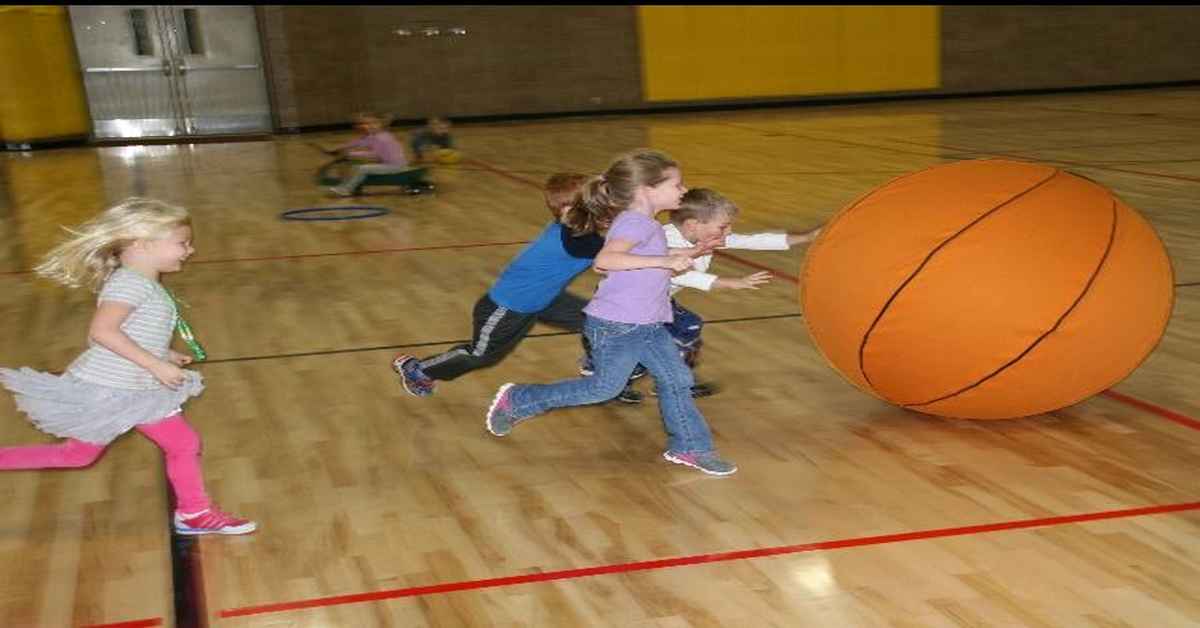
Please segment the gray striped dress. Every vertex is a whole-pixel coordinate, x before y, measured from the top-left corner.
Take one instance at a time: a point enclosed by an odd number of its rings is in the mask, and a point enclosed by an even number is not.
[[[17,407],[29,416],[34,426],[47,433],[104,446],[136,425],[156,422],[180,410],[184,401],[199,394],[204,388],[200,373],[185,369],[185,381],[178,391],[165,387],[149,372],[101,345],[89,341],[89,348],[70,364],[62,377],[24,368],[17,370],[0,368],[0,383],[13,392]],[[133,310],[121,325],[121,330],[146,351],[165,361],[178,315],[170,298],[160,284],[132,270],[118,267],[104,284],[97,301],[115,301],[133,306]]]

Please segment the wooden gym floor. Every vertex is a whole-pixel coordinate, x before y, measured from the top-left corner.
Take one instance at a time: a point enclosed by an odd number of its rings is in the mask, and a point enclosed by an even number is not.
[[[59,149],[0,156],[0,364],[60,371],[82,348],[93,296],[36,280],[27,271],[59,237],[58,225],[77,223],[125,195],[146,195],[184,204],[195,212],[197,255],[169,284],[193,307],[186,314],[212,356],[200,369],[209,388],[186,408],[204,438],[207,486],[223,508],[258,519],[262,529],[252,537],[202,538],[173,574],[167,491],[157,448],[136,434],[125,435],[90,470],[0,473],[0,627],[175,626],[173,589],[190,591],[208,625],[225,627],[508,626],[698,627],[703,626],[1196,626],[1200,618],[1200,212],[1200,88],[1170,89],[462,125],[456,131],[468,160],[434,169],[439,192],[423,198],[382,193],[357,200],[391,207],[388,216],[358,221],[305,223],[280,221],[282,210],[333,203],[310,180],[323,157],[304,143],[344,140],[348,131],[245,143]],[[656,405],[609,404],[552,412],[497,440],[483,430],[483,414],[499,383],[553,381],[575,373],[579,338],[540,327],[502,365],[440,385],[435,397],[420,400],[404,393],[388,364],[398,351],[429,355],[469,336],[471,307],[504,265],[548,220],[537,185],[555,170],[599,171],[617,153],[643,145],[663,149],[682,161],[686,184],[719,189],[742,207],[737,231],[810,228],[865,191],[901,174],[949,161],[995,155],[1057,164],[1108,185],[1152,222],[1171,253],[1178,285],[1171,326],[1150,359],[1114,390],[1059,412],[1001,423],[943,420],[902,411],[856,391],[825,364],[806,335],[794,282],[805,252],[739,252],[716,259],[715,272],[734,276],[774,268],[778,278],[759,291],[683,293],[680,299],[708,320],[700,379],[721,385],[720,394],[699,401],[723,452],[742,467],[733,478],[715,479],[661,461],[664,438]],[[51,441],[30,427],[6,393],[0,404],[0,444]],[[572,289],[589,295],[597,279],[587,272]]]

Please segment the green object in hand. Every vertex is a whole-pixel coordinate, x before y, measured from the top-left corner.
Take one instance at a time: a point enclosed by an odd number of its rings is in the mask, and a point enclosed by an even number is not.
[[[206,352],[196,338],[193,331],[186,321],[179,312],[179,302],[175,297],[168,289],[167,293],[171,300],[176,312],[176,329],[193,354],[197,362],[206,360],[207,356]]]

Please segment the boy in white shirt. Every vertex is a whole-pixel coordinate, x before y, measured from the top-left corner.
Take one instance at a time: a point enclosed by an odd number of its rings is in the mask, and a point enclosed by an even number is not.
[[[698,188],[690,190],[682,197],[679,208],[671,212],[670,222],[663,227],[670,248],[690,248],[703,241],[724,237],[724,245],[718,249],[768,250],[788,250],[794,245],[812,242],[819,234],[821,227],[797,234],[767,232],[752,234],[732,233],[731,228],[738,212],[737,206],[720,194],[710,189]],[[771,274],[765,270],[738,278],[724,278],[708,272],[712,257],[712,253],[694,258],[692,269],[672,277],[670,289],[674,321],[665,325],[682,352],[686,363],[694,369],[701,344],[700,337],[703,321],[698,315],[680,305],[674,298],[675,294],[688,287],[706,291],[717,289],[754,289],[770,280]],[[716,392],[709,384],[696,384],[693,388],[693,397],[707,396]]]

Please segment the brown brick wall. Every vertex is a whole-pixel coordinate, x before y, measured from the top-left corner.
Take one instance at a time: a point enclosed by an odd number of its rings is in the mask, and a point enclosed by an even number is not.
[[[258,8],[277,123],[281,128],[347,123],[355,110],[374,109],[406,120],[433,115],[466,116],[613,110],[652,107],[642,99],[636,8],[632,6],[266,6]],[[942,10],[942,88],[920,93],[960,93],[1200,80],[1200,6],[945,6]],[[466,28],[467,35],[427,37],[419,32],[426,26]],[[403,27],[414,34],[403,38],[394,31]],[[760,101],[795,100],[820,96],[764,99]]]
[[[957,92],[1014,90],[1200,80],[1200,6],[946,6],[942,8],[942,91]]]
[[[374,109],[405,119],[437,114],[459,116],[599,110],[637,107],[642,101],[634,7],[473,7],[451,6],[272,6],[259,9],[280,127],[309,126],[347,122],[355,110]],[[426,37],[419,31],[427,26],[466,28],[467,35]],[[396,29],[412,30],[412,36],[397,36]]]

